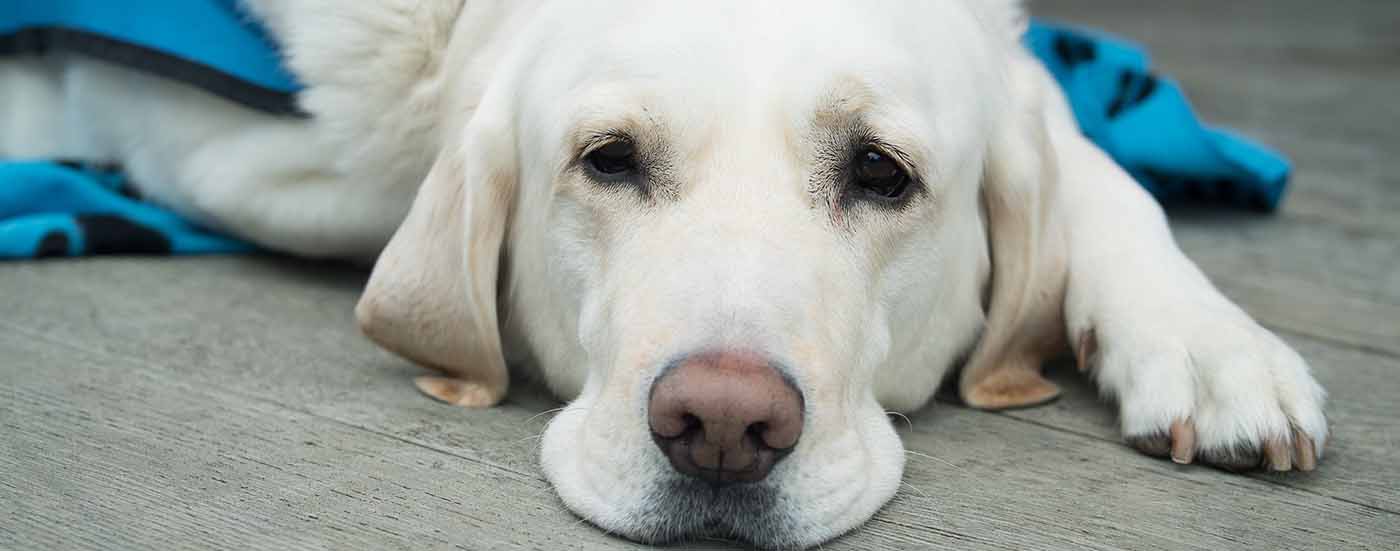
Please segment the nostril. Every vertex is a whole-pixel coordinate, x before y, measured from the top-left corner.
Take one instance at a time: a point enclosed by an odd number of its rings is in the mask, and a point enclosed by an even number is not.
[[[746,431],[747,436],[751,439],[758,448],[762,449],[778,451],[778,452],[789,451],[795,444],[780,440],[785,437],[779,434],[781,431],[776,430],[768,421],[751,424]],[[786,445],[773,445],[776,443]]]

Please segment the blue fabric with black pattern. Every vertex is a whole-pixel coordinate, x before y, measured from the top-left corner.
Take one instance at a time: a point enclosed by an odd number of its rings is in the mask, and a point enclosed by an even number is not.
[[[1162,202],[1225,205],[1269,212],[1279,207],[1292,169],[1287,160],[1269,149],[1227,131],[1201,124],[1177,85],[1152,73],[1146,52],[1127,42],[1092,31],[1035,21],[1025,41],[1063,87],[1082,130]],[[0,4],[0,56],[71,50],[186,82],[244,105],[280,116],[304,116],[294,105],[300,85],[280,64],[279,52],[260,27],[240,12],[236,0],[143,0],[123,3],[109,0],[14,0]],[[142,198],[117,167],[44,160],[0,160],[0,259],[117,254],[223,254],[256,252],[257,247],[203,228]]]
[[[7,0],[0,2],[0,55],[40,54],[59,51],[74,52],[183,81],[249,107],[281,114],[299,114],[294,97],[302,87],[296,77],[283,66],[280,52],[264,30],[242,8],[238,0]]]
[[[1200,123],[1179,85],[1150,71],[1150,57],[1142,48],[1102,33],[1036,21],[1024,40],[1063,88],[1082,131],[1160,201],[1167,204],[1187,203],[1229,206],[1270,213],[1280,206],[1293,168],[1287,159],[1277,152],[1231,132]]]
[[[142,200],[121,172],[111,167],[87,165],[78,162],[0,162],[0,259],[13,259],[114,254],[205,254],[254,252],[255,248],[247,243],[205,230],[168,210]]]

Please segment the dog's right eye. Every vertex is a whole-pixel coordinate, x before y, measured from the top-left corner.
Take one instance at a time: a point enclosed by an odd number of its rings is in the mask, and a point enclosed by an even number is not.
[[[617,177],[635,172],[637,168],[636,157],[636,147],[631,141],[623,140],[617,140],[598,147],[585,156],[585,161],[594,172],[607,177]]]
[[[884,201],[898,201],[906,195],[911,187],[912,179],[905,170],[895,161],[893,157],[875,149],[867,149],[861,153],[856,161],[855,176],[856,184],[868,195]]]

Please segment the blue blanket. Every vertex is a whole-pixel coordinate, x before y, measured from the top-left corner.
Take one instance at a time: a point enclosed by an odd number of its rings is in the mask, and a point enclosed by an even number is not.
[[[177,79],[254,108],[281,114],[299,114],[294,97],[302,86],[282,65],[278,49],[261,28],[239,6],[239,0],[5,0],[0,3],[0,55],[39,54],[55,51],[75,52]]]
[[[1271,150],[1229,132],[1200,124],[1178,85],[1151,72],[1146,52],[1130,43],[1098,33],[1036,21],[1025,40],[1063,88],[1084,132],[1163,203],[1217,204],[1271,213],[1280,204],[1292,169],[1286,159]],[[276,45],[239,8],[237,0],[144,0],[135,3],[106,0],[11,0],[0,4],[0,56],[73,51],[182,81],[248,106],[282,116],[304,116],[294,101],[301,84],[282,66]],[[253,252],[255,246],[207,231],[142,198],[118,168],[48,160],[0,160],[0,259],[111,254],[200,254]]]
[[[1231,132],[1200,123],[1179,85],[1152,72],[1146,51],[1130,43],[1101,33],[1036,21],[1024,40],[1063,88],[1082,131],[1158,199],[1166,204],[1185,203],[1225,205],[1263,212],[1274,212],[1281,204],[1292,170],[1291,164],[1279,153]]]

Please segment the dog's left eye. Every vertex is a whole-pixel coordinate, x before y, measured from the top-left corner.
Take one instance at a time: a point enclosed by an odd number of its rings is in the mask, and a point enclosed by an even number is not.
[[[874,197],[885,200],[899,200],[907,194],[911,186],[912,179],[901,165],[887,154],[874,149],[866,149],[859,154],[855,161],[855,184],[862,190]]]
[[[598,147],[586,155],[584,160],[592,170],[601,175],[611,177],[622,176],[636,171],[637,167],[635,146],[631,141],[623,140],[617,140]]]

